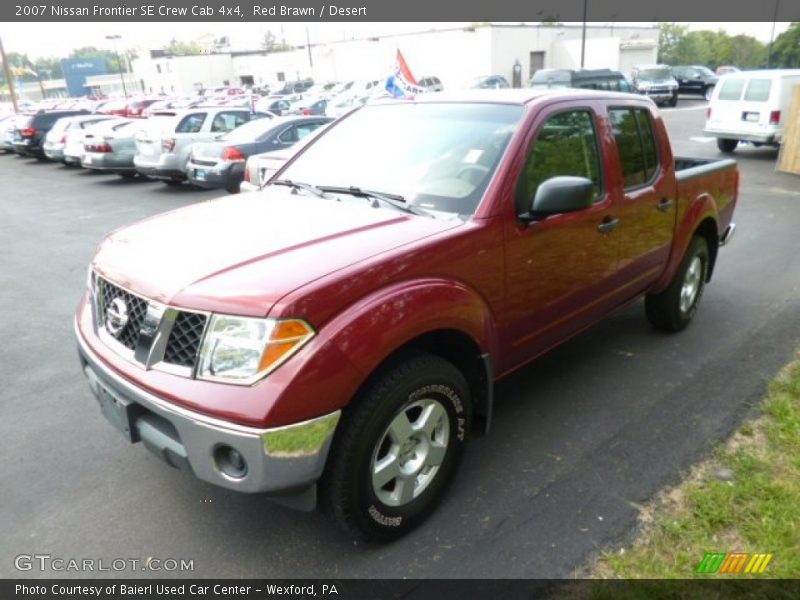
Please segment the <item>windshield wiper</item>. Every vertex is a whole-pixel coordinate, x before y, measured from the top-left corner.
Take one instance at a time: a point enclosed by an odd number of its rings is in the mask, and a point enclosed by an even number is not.
[[[328,199],[324,190],[316,186],[306,183],[283,179],[270,182],[271,184],[282,185],[305,191],[317,197],[321,198]]]
[[[404,212],[424,216],[434,216],[430,213],[408,203],[406,199],[401,195],[368,190],[355,186],[344,187],[330,186],[320,186],[319,189],[325,192],[347,194],[355,196],[369,198],[373,200],[373,206],[376,207],[381,203]]]

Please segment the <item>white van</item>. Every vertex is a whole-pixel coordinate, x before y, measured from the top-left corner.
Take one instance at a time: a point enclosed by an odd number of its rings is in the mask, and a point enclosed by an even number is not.
[[[708,136],[716,137],[719,150],[725,153],[732,153],[740,141],[747,141],[757,145],[777,145],[781,143],[788,118],[793,88],[800,84],[800,69],[786,69],[736,72],[727,74],[721,77],[716,85],[710,100],[704,133]]]

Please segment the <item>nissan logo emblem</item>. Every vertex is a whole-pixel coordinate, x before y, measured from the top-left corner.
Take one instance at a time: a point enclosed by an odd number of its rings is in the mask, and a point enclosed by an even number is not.
[[[118,337],[127,324],[129,319],[128,312],[128,307],[122,298],[118,297],[112,300],[106,309],[106,314],[105,325],[108,332],[115,337]]]

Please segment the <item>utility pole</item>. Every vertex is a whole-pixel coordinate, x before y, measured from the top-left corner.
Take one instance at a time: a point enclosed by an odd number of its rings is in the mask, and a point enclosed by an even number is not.
[[[580,67],[584,69],[585,63],[585,54],[586,36],[586,32],[587,6],[588,0],[584,0],[583,7],[583,16],[582,33],[581,56]]]
[[[307,26],[306,28],[307,46],[308,51],[309,63],[311,69],[313,69],[313,62],[311,48],[309,30]]]
[[[125,98],[128,98],[123,70],[123,64],[118,49],[118,43],[123,37],[115,33],[115,35],[106,35],[105,39],[118,42],[114,44],[115,49],[114,50],[116,55],[118,66],[119,73],[122,86],[122,90]]]
[[[3,46],[1,37],[0,40],[0,60],[2,60],[6,80],[9,90],[13,107],[15,113],[19,112],[17,99],[14,87],[13,77],[12,76],[11,71]]]

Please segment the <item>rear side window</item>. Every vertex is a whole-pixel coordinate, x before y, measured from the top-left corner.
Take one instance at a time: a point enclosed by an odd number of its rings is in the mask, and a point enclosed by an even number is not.
[[[601,190],[600,161],[592,113],[586,110],[575,110],[554,115],[548,119],[539,132],[518,181],[516,197],[518,212],[526,211],[540,184],[546,180],[558,176],[573,176],[586,177],[594,183],[594,196],[599,198]]]
[[[206,113],[194,113],[187,115],[180,121],[175,130],[176,133],[197,133],[201,131],[204,122],[206,118]]]
[[[756,102],[764,102],[769,99],[772,83],[770,79],[751,79],[744,96],[744,100]]]
[[[248,121],[248,115],[240,111],[233,111],[229,112],[221,112],[216,115],[212,123],[211,130],[213,132],[229,132]]]
[[[745,83],[745,80],[741,79],[737,79],[728,79],[724,81],[720,90],[718,98],[720,100],[740,100]]]
[[[646,109],[637,109],[622,108],[608,110],[619,156],[624,189],[630,189],[643,185],[653,177],[658,167],[658,161],[653,129],[649,113]]]

